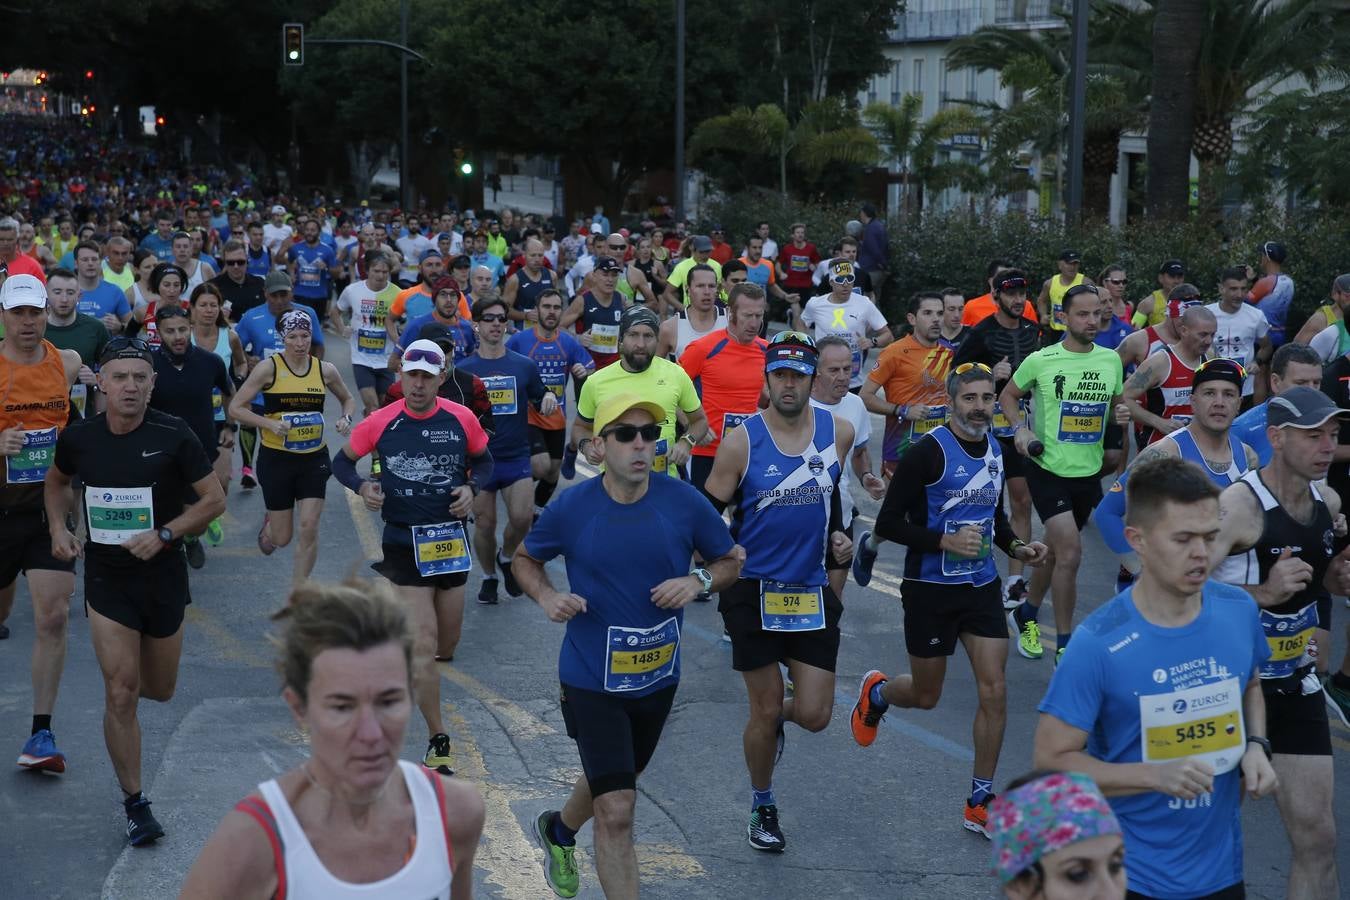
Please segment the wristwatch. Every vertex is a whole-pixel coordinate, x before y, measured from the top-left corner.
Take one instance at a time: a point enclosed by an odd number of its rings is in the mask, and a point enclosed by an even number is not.
[[[713,582],[713,578],[710,572],[706,568],[698,567],[692,570],[690,574],[694,575],[700,582],[702,592],[706,593],[710,591]]]
[[[161,542],[167,545],[172,543],[174,540],[173,532],[167,527],[160,527],[157,531],[157,535]]]
[[[1247,740],[1248,744],[1254,743],[1261,747],[1267,757],[1268,761],[1272,759],[1273,755],[1272,747],[1270,742],[1266,737],[1254,736],[1248,735]]]

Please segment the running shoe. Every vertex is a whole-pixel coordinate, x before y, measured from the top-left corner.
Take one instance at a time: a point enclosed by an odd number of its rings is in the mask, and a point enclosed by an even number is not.
[[[1038,623],[1034,621],[1030,621],[1020,626],[1017,621],[1016,610],[1008,610],[1006,615],[1007,622],[1013,634],[1017,636],[1017,649],[1020,655],[1029,659],[1038,659],[1042,657],[1043,651]]]
[[[722,642],[731,646],[732,640],[728,630],[724,627],[722,634]]]
[[[534,831],[536,839],[545,855],[544,871],[547,883],[557,896],[570,899],[577,895],[579,887],[578,872],[575,859],[575,847],[560,845],[554,842],[550,834],[553,817],[559,814],[556,810],[545,810],[536,818]]]
[[[876,739],[879,723],[885,713],[876,708],[870,697],[871,689],[878,684],[887,680],[887,676],[878,670],[873,669],[867,672],[862,678],[858,699],[852,711],[850,725],[853,737],[856,743],[863,747],[870,746]]]
[[[453,775],[452,760],[450,754],[449,737],[442,732],[431,736],[423,761],[424,767],[434,770],[444,775]]]
[[[269,536],[268,529],[270,518],[265,514],[262,526],[258,532],[257,541],[258,546],[261,552],[265,556],[269,556],[276,551],[276,547]]]
[[[223,528],[220,519],[216,518],[211,521],[206,528],[205,535],[206,540],[213,546],[220,546],[223,540]]]
[[[7,625],[0,624],[0,640],[6,640],[10,635],[10,630]]]
[[[198,538],[184,539],[185,554],[188,563],[191,568],[199,570],[204,567],[206,560],[205,550],[202,541]]]
[[[965,800],[963,823],[964,828],[975,833],[983,835],[987,839],[991,839],[989,828],[989,807],[994,795],[989,795],[980,804],[972,805],[969,799]]]
[[[1324,694],[1328,708],[1340,721],[1346,728],[1350,728],[1350,691],[1336,685],[1333,677],[1329,677],[1323,682]]]
[[[565,446],[561,464],[560,473],[561,477],[569,481],[575,479],[576,475],[576,465],[578,453],[575,447],[570,444]]]
[[[498,580],[494,577],[487,577],[483,579],[477,598],[478,603],[482,605],[497,605],[499,601],[497,592],[498,584]]]
[[[509,560],[503,560],[499,555],[497,561],[498,566],[501,570],[505,588],[509,596],[513,598],[520,597],[523,592],[520,586],[512,574],[511,565]]]
[[[145,846],[164,836],[163,828],[150,811],[151,802],[143,798],[126,808],[127,820],[126,832],[129,843],[134,847]]]
[[[1006,584],[1003,597],[1003,605],[1006,610],[1016,609],[1023,601],[1027,592],[1026,582],[1023,578],[1019,577]]]
[[[1061,662],[1066,649],[1067,648],[1061,647],[1056,650],[1056,653],[1054,659],[1054,666],[1056,669]]]
[[[784,852],[786,845],[784,836],[779,826],[777,805],[762,805],[755,808],[750,817],[747,830],[749,844],[755,849],[772,852]]]
[[[852,574],[855,581],[859,586],[865,587],[869,584],[872,577],[872,570],[878,554],[876,550],[870,549],[868,543],[872,533],[864,530],[861,537],[855,544],[854,554],[852,562]]]
[[[244,465],[241,470],[240,485],[242,489],[248,490],[257,487],[257,481],[252,466]]]
[[[43,729],[30,736],[16,761],[19,766],[36,771],[65,772],[65,755],[55,746],[53,733],[47,729]]]

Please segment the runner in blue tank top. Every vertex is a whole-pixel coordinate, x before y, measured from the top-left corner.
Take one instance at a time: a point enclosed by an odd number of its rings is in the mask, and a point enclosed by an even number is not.
[[[901,455],[876,522],[877,536],[865,532],[856,544],[854,576],[864,587],[870,579],[879,541],[889,540],[907,546],[903,586],[904,632],[911,673],[891,679],[875,668],[864,675],[850,721],[855,742],[869,747],[876,739],[879,722],[889,707],[932,709],[942,693],[947,663],[960,639],[971,662],[977,684],[979,705],[974,727],[975,755],[970,794],[963,805],[964,828],[990,838],[989,808],[1006,719],[1005,669],[1008,649],[998,571],[990,547],[996,546],[1010,557],[1035,567],[1046,559],[1045,544],[1019,540],[1003,511],[1002,496],[1006,472],[1000,441],[990,432],[995,416],[995,379],[992,368],[975,362],[958,366],[946,379],[950,420],[922,437]]]
[[[1179,458],[1198,464],[1221,489],[1235,482],[1246,471],[1259,465],[1256,451],[1242,442],[1231,426],[1241,407],[1241,392],[1246,373],[1242,366],[1232,360],[1220,357],[1207,361],[1196,370],[1192,391],[1193,418],[1185,428],[1173,432],[1140,452],[1102,500],[1093,516],[1106,545],[1123,559],[1117,579],[1117,590],[1125,590],[1139,570],[1139,561],[1125,536],[1125,489],[1132,471],[1147,460],[1165,457]]]
[[[720,608],[732,646],[733,668],[743,674],[752,710],[743,736],[753,795],[747,833],[751,847],[776,853],[786,849],[771,781],[778,751],[780,756],[785,721],[816,733],[827,727],[832,713],[841,603],[829,588],[824,564],[827,551],[841,562],[850,557],[853,544],[844,532],[838,486],[842,464],[853,445],[853,425],[809,404],[818,357],[812,337],[796,332],[781,332],[770,341],[764,359],[770,406],[747,419],[722,440],[704,491],[721,506],[735,499],[733,534],[747,554],[740,580],[720,594]],[[786,663],[795,686],[794,699],[786,700],[779,663]]]

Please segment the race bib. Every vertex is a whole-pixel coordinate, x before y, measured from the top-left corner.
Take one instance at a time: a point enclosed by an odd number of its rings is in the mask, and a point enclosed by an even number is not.
[[[317,265],[311,264],[301,264],[297,269],[298,279],[300,283],[310,285],[318,285],[321,279],[321,270]]]
[[[386,331],[382,329],[368,329],[362,328],[357,330],[357,349],[359,353],[378,355],[383,355],[386,349],[388,336]]]
[[[322,412],[306,412],[302,413],[285,413],[280,418],[288,424],[288,431],[283,443],[283,449],[298,452],[314,450],[322,445],[324,433],[324,418]]]
[[[1100,442],[1103,437],[1107,407],[1107,402],[1089,403],[1070,401],[1060,401],[1060,422],[1058,440],[1063,443],[1088,444]]]
[[[1217,776],[1229,772],[1238,765],[1245,750],[1246,739],[1241,707],[1243,690],[1239,679],[1229,678],[1221,681],[1163,694],[1140,696],[1141,736],[1141,755],[1144,762],[1161,763],[1184,758],[1194,758],[1210,762]]]
[[[485,386],[492,406],[493,415],[511,415],[517,413],[517,390],[515,377],[510,375],[495,375],[482,377]]]
[[[52,461],[57,438],[57,427],[45,429],[24,431],[24,445],[17,454],[6,458],[6,482],[10,484],[28,484],[41,483]]]
[[[722,432],[721,433],[724,438],[729,430],[740,425],[747,419],[756,413],[737,413],[727,412],[723,414]]]
[[[994,416],[992,426],[992,430],[996,437],[1005,438],[1012,438],[1016,429],[1011,424],[1000,403],[996,401],[994,409]],[[1027,415],[1027,406],[1024,400],[1019,401],[1018,407],[1025,419]]]
[[[661,438],[655,445],[652,470],[656,473],[666,473],[668,469],[669,444],[665,438]]]
[[[86,411],[88,403],[88,389],[87,385],[77,382],[71,386],[70,393],[70,399],[72,406],[76,409],[78,417],[83,418],[86,416]]]
[[[992,528],[992,521],[977,522],[973,521],[958,521],[946,520],[944,524],[944,534],[954,534],[967,525],[980,528],[982,534],[979,555],[971,560],[943,552],[941,570],[943,575],[952,576],[968,575],[982,570],[991,554]]]
[[[86,486],[85,491],[89,538],[92,542],[105,545],[118,546],[138,534],[154,529],[152,487],[130,488],[102,488]]]
[[[646,629],[609,626],[607,632],[604,689],[609,692],[623,692],[640,690],[674,675],[680,636],[679,623],[673,616],[660,624]]]
[[[947,416],[947,406],[931,406],[929,410],[929,416],[913,422],[913,433],[915,437],[928,433],[946,422]]]
[[[415,560],[419,574],[426,577],[467,571],[472,567],[463,523],[458,521],[433,525],[412,526]]]
[[[821,630],[825,628],[825,620],[822,588],[791,585],[766,580],[761,582],[761,623],[764,630],[780,632],[800,632]]]
[[[219,388],[212,388],[212,399],[213,419],[216,423],[225,421],[225,412],[223,402],[223,396]]]
[[[616,353],[618,346],[619,325],[606,325],[596,324],[591,327],[592,342],[591,349],[601,353]]]
[[[1282,678],[1294,674],[1303,662],[1308,643],[1319,623],[1316,603],[1312,603],[1295,613],[1282,615],[1273,613],[1265,609],[1259,611],[1261,624],[1271,653],[1270,657],[1262,666],[1259,673],[1261,678]]]

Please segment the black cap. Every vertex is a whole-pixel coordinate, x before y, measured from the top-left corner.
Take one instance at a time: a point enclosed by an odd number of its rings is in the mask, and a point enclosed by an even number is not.
[[[417,336],[417,340],[429,340],[448,351],[453,351],[455,344],[454,334],[447,326],[437,323],[429,323],[420,328]]]
[[[1064,249],[1059,256],[1059,261],[1070,262],[1080,262],[1081,258],[1077,250],[1069,249]]]
[[[471,257],[462,254],[457,256],[452,260],[450,268],[470,268],[472,264]]]
[[[1184,277],[1186,272],[1184,263],[1178,259],[1169,259],[1162,264],[1159,269],[1159,274],[1166,274],[1175,277]]]
[[[1350,415],[1350,410],[1342,409],[1322,391],[1305,386],[1293,387],[1268,401],[1267,422],[1270,426],[1306,429],[1318,427],[1333,417]]]
[[[622,268],[618,261],[609,256],[597,256],[594,268],[596,272],[621,272]]]

